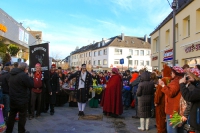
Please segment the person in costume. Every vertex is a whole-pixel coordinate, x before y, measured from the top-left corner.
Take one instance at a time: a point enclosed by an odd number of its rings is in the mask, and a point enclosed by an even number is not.
[[[76,78],[75,89],[75,96],[77,100],[78,104],[79,113],[77,114],[80,116],[84,116],[85,114],[84,115],[84,111],[86,104],[87,100],[88,102],[89,91],[93,90],[92,89],[92,77],[90,73],[86,70],[86,64],[82,64],[81,69],[81,70],[74,73],[70,75],[71,76],[67,79],[67,83],[68,82],[74,78]]]
[[[154,100],[156,116],[156,121],[157,133],[167,133],[166,125],[166,121],[165,106],[165,94],[160,90],[162,90],[162,86],[158,85],[157,84]],[[165,85],[168,85],[171,80],[171,68],[165,64],[166,65],[163,65],[162,77],[164,78],[160,79],[163,81]]]
[[[101,106],[103,107],[103,111],[104,115],[109,115],[113,117],[117,117],[123,113],[122,95],[122,77],[119,73],[117,68],[112,68],[112,75],[111,77],[105,86],[105,89],[102,97]]]
[[[179,80],[184,76],[184,72],[182,68],[178,66],[173,66],[171,70],[172,71],[171,74],[172,79],[170,83],[169,84],[165,84],[165,82],[161,80],[159,80],[159,85],[162,86],[161,92],[162,91],[165,95],[165,109],[167,125],[167,132],[170,133],[179,133],[177,132],[181,129],[178,127],[173,128],[170,124],[169,118],[170,120],[170,115],[173,115],[174,113],[174,111],[179,112],[180,106],[180,100],[181,96],[180,89]]]
[[[54,63],[51,67],[50,74],[50,85],[52,93],[48,94],[47,93],[46,107],[45,112],[47,112],[49,108],[50,105],[50,115],[54,115],[54,108],[56,101],[56,92],[57,94],[60,88],[59,80],[59,76],[58,75],[55,71],[55,69],[56,67]]]
[[[31,89],[31,115],[29,116],[29,120],[32,120],[34,118],[35,114],[35,105],[37,105],[36,117],[39,117],[41,112],[40,108],[41,108],[42,91],[44,91],[44,83],[47,88],[49,93],[51,93],[51,88],[49,86],[49,82],[48,82],[49,80],[47,76],[45,76],[45,75],[41,70],[41,64],[39,63],[38,62],[35,66],[35,72],[30,74],[32,75],[34,82],[34,88]],[[37,104],[36,102],[37,100]]]

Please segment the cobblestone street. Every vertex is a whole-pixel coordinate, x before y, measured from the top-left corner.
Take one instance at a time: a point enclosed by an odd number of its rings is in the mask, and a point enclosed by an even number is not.
[[[68,104],[66,104],[62,107],[56,107],[55,109],[55,113],[52,117],[49,113],[43,113],[42,112],[41,117],[32,119],[33,120],[27,120],[26,125],[26,129],[31,133],[136,133],[140,132],[137,128],[139,125],[139,119],[134,119],[130,117],[135,114],[135,110],[134,109],[124,110],[124,111],[123,115],[119,118],[114,118],[103,116],[103,120],[78,120],[79,117],[77,115],[79,110],[75,107],[68,107]],[[90,108],[88,105],[85,110],[85,114],[88,115],[102,115],[102,108]],[[150,121],[150,129],[149,131],[145,131],[143,132],[150,133],[156,133],[155,123],[155,119],[152,118]],[[17,133],[17,121],[15,124],[14,133]]]

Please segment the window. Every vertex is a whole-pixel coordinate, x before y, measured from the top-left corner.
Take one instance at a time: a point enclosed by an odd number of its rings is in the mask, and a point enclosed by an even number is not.
[[[200,32],[200,7],[197,11],[196,9],[196,31],[199,32]]]
[[[179,32],[178,28],[178,24],[176,24],[175,27],[175,40],[177,43],[178,39]]]
[[[91,64],[91,61],[89,59],[88,64]]]
[[[85,57],[87,57],[87,53],[85,53]]]
[[[144,50],[140,50],[140,56],[144,56]]]
[[[159,38],[158,37],[154,39],[153,42],[153,52],[156,53],[160,50],[158,49],[159,45]]]
[[[139,50],[135,50],[134,53],[134,55],[138,56],[139,54]]]
[[[133,50],[131,49],[129,49],[129,55],[133,55]]]
[[[96,61],[93,61],[93,65],[96,65]]]
[[[134,65],[138,66],[136,65],[138,65],[138,60],[134,60]]]
[[[167,30],[165,36],[166,34],[165,39],[165,44],[166,46],[170,45],[170,30],[169,29]]]
[[[107,55],[107,49],[104,49],[103,51],[104,55]]]
[[[103,65],[107,65],[107,60],[105,58],[103,61]]]
[[[115,59],[114,62],[114,64],[120,64],[120,60]]]
[[[148,50],[146,50],[146,55],[150,55],[150,51]]]
[[[97,56],[97,52],[95,50],[94,53],[94,57]]]
[[[144,60],[140,60],[140,66],[144,66]]]
[[[102,50],[99,50],[98,52],[98,56],[101,56],[102,54]]]
[[[129,60],[129,65],[133,65],[133,61],[131,60]]]
[[[149,66],[149,61],[146,61],[146,66]]]
[[[122,55],[122,49],[115,49],[115,53],[113,54],[118,55]]]
[[[91,52],[89,52],[89,57],[91,57]]]
[[[183,37],[186,38],[184,37],[189,37],[190,35],[190,16],[188,16],[184,19],[183,20]]]
[[[98,65],[101,65],[101,60],[98,60]]]
[[[85,64],[87,64],[87,61],[85,61]]]

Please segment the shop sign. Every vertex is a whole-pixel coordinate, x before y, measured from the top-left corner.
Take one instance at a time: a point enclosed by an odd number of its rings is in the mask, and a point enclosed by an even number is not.
[[[158,59],[158,56],[154,56],[153,58],[152,56],[152,61],[154,61]]]
[[[0,31],[3,31],[4,33],[7,32],[7,27],[2,24],[0,24]]]
[[[169,61],[173,59],[173,49],[168,50],[164,51],[164,56],[163,61]]]
[[[196,51],[200,50],[200,44],[195,44],[197,45],[192,44],[192,45],[186,48],[185,51],[187,53]]]

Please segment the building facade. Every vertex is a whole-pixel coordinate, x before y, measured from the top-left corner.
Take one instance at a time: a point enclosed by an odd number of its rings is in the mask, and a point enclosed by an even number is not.
[[[13,18],[0,8],[0,41],[5,44],[13,44],[17,45],[20,49],[18,56],[22,56],[19,58],[23,58],[27,60],[28,60],[29,50],[29,46],[33,44],[36,40],[22,25],[22,23],[19,23],[15,20]]]
[[[79,49],[72,52],[70,56],[70,66],[79,69],[82,63],[88,64],[87,65],[87,69],[90,70],[102,71],[103,70],[109,70],[115,67],[119,68],[121,70],[127,70],[128,68],[131,70],[138,70],[145,67],[146,68],[151,71],[152,70],[151,65],[151,47],[149,42],[150,38],[149,40],[146,35],[143,39],[143,37],[138,37],[126,36],[125,37],[123,33],[121,36],[117,36],[107,39],[102,38],[102,41],[91,44],[87,46],[85,46]],[[123,64],[120,63],[120,60],[123,60]]]
[[[190,67],[194,67],[196,64],[200,64],[200,58],[199,54],[200,50],[200,1],[198,0],[188,0],[184,2],[180,0],[179,0],[178,7],[175,18],[176,19],[175,28],[175,47],[176,45],[175,51],[176,65],[182,66],[187,63]],[[152,47],[151,45],[152,57],[151,55],[152,65],[153,69],[157,69],[161,70],[164,63],[166,63],[170,66],[172,66],[173,56],[173,23],[172,12],[150,35],[151,37]]]

